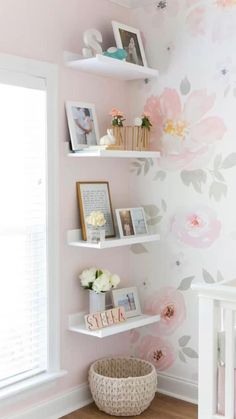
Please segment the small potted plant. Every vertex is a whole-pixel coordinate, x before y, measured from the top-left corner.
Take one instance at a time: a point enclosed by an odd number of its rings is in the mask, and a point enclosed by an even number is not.
[[[123,122],[125,121],[124,113],[118,109],[117,108],[113,108],[110,113],[110,114],[112,117],[111,125],[112,125],[113,134],[116,140],[116,143],[114,147],[122,149],[123,147],[124,149],[124,142],[122,134],[123,130],[122,131],[123,126]]]
[[[123,122],[125,121],[124,114],[124,113],[116,108],[113,108],[110,113],[110,114],[112,117],[112,122],[111,122],[113,127],[117,126],[119,127],[123,127]]]
[[[112,289],[117,287],[120,282],[120,277],[116,274],[111,274],[108,270],[104,269],[93,268],[89,268],[84,270],[79,277],[81,282],[81,286],[85,289],[89,290],[89,312],[92,313],[100,312],[105,310],[105,299],[106,293]]]
[[[152,125],[152,124],[149,113],[144,112],[141,117],[139,117],[135,118],[134,123],[135,127],[137,127],[137,131],[136,148],[139,150],[147,150],[149,149],[150,139],[150,133]]]
[[[92,211],[88,217],[86,217],[87,231],[87,241],[92,243],[96,243],[100,241],[104,241],[105,239],[105,228],[106,220],[104,215],[103,212],[99,211]]]

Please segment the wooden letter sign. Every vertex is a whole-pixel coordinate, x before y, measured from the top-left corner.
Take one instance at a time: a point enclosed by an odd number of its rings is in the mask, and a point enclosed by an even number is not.
[[[92,331],[107,327],[113,325],[121,323],[125,321],[126,321],[126,316],[124,307],[117,307],[112,309],[103,312],[85,315],[85,319],[86,327],[88,330]]]

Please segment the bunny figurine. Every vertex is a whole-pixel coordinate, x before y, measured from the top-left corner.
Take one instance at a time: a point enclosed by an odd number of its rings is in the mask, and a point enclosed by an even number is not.
[[[107,135],[103,136],[100,140],[100,145],[114,145],[116,142],[116,140],[113,134],[113,130],[111,129],[107,129]]]

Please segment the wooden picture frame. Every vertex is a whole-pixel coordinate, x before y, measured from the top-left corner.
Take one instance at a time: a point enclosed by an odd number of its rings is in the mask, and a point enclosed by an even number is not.
[[[113,306],[116,307],[124,307],[126,316],[128,318],[138,316],[142,314],[140,303],[138,295],[138,291],[137,287],[128,287],[130,288],[114,289],[111,291],[112,295]]]
[[[69,130],[70,136],[71,148],[74,152],[90,147],[99,145],[99,132],[97,118],[94,104],[80,102],[66,101],[66,111]]]
[[[147,235],[148,231],[145,214],[144,210],[141,206],[136,208],[130,208],[116,209],[116,213],[117,221],[120,237],[123,238],[136,236]]]
[[[139,65],[144,67],[148,67],[142,40],[140,30],[112,20],[112,25],[117,48],[125,49],[128,54],[126,61],[135,65]]]
[[[92,211],[103,211],[106,221],[106,223],[104,227],[106,232],[105,235],[106,238],[111,238],[116,236],[112,206],[110,194],[109,182],[105,181],[85,181],[81,182],[77,182],[76,185],[78,201],[81,227],[82,231],[82,236],[83,240],[87,240],[87,230],[86,219]]]

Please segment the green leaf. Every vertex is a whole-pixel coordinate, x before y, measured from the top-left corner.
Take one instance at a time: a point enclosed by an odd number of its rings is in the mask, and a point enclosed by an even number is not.
[[[163,211],[166,212],[167,210],[167,205],[165,201],[163,200],[162,199],[161,203]]]
[[[193,276],[189,276],[191,277],[187,277],[182,280],[178,288],[178,290],[182,291],[186,291],[190,289],[192,282],[193,281],[195,277]]]
[[[181,178],[183,182],[186,186],[192,186],[195,190],[196,192],[201,193],[202,191],[202,185],[206,183],[207,179],[207,175],[206,172],[200,169],[192,171],[182,171],[181,174]]]
[[[152,218],[157,216],[160,211],[158,207],[155,205],[144,205],[143,207],[145,212],[148,216]]]
[[[226,184],[214,181],[211,185],[209,190],[209,194],[210,198],[214,198],[218,203],[220,201],[222,197],[226,197],[227,193],[227,186]]]
[[[184,335],[186,336],[182,336],[179,340],[179,346],[183,348],[184,347],[187,345],[191,338],[191,336],[190,336]]]
[[[183,353],[181,352],[183,351],[179,351],[178,354],[179,358],[181,362],[186,363],[186,359]]]
[[[148,160],[146,160],[144,166],[144,174],[145,176],[148,172],[150,168],[150,164]]]
[[[157,225],[161,221],[163,217],[161,216],[156,216],[158,217],[148,219],[147,221],[147,225],[149,226],[153,226]]]
[[[136,245],[132,245],[130,248],[130,249],[132,252],[133,253],[137,255],[144,254],[148,253],[148,251],[145,246],[144,246],[141,244],[134,244]]]
[[[180,91],[182,95],[186,95],[190,92],[191,88],[191,84],[187,77],[185,77],[181,82],[180,87]]]
[[[236,166],[236,153],[233,153],[231,154],[224,159],[222,166],[223,169],[228,169],[233,167]]]
[[[222,172],[220,172],[217,170],[215,170],[214,173],[215,178],[220,181],[223,182],[225,182],[225,179],[221,173]]]
[[[193,349],[189,347],[186,347],[182,349],[183,353],[188,357],[193,359],[193,358],[197,359],[198,357],[198,353]]]
[[[208,284],[212,284],[216,282],[215,281],[211,274],[207,271],[204,268],[202,271],[204,281]]]
[[[157,180],[164,181],[166,177],[166,173],[163,171],[158,171],[155,176],[153,180],[155,181]]]

